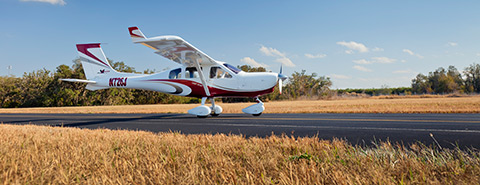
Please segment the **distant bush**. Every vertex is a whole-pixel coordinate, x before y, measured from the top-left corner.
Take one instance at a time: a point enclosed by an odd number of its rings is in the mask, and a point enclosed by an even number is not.
[[[363,94],[371,96],[388,95],[410,95],[412,91],[412,88],[408,87],[389,88],[385,86],[384,88],[380,88],[360,89],[342,89],[336,90],[336,91],[338,95],[347,94],[353,94],[351,93],[359,94]]]

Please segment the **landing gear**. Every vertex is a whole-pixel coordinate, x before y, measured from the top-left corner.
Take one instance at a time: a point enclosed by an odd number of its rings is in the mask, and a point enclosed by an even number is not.
[[[263,113],[258,113],[260,114],[251,114],[254,116],[259,116]]]
[[[217,105],[215,105],[215,103],[214,98],[210,98],[211,103],[212,105],[211,109],[212,111],[211,113],[212,117],[216,117],[220,115],[223,111],[222,107],[221,107]]]
[[[215,104],[214,98],[210,98],[212,105],[213,106],[209,107],[205,105],[207,98],[208,97],[203,97],[201,103],[201,105],[192,109],[188,110],[188,113],[191,114],[195,115],[199,118],[205,118],[211,115],[214,117],[215,117],[221,114],[223,110],[220,106],[216,105]]]
[[[247,114],[252,114],[254,116],[260,116],[265,109],[264,104],[257,96],[256,101],[259,103],[250,106],[243,109],[242,108],[242,112],[243,112]]]
[[[211,112],[212,111],[210,107],[206,106],[205,103],[207,99],[207,97],[203,97],[201,103],[201,105],[192,109],[188,110],[188,113],[191,114],[195,115],[200,118],[204,118],[208,117],[208,116]]]
[[[187,113],[195,115],[199,118],[207,118],[210,114],[212,117],[216,117],[220,115],[223,111],[222,107],[215,105],[215,102],[213,97],[209,98],[211,102],[211,107],[205,105],[206,102],[208,97],[203,97],[201,101],[201,105],[192,109],[190,109]],[[258,103],[247,107],[241,110],[245,113],[253,115],[254,116],[260,116],[263,112],[265,109],[264,104],[257,96],[256,100]]]

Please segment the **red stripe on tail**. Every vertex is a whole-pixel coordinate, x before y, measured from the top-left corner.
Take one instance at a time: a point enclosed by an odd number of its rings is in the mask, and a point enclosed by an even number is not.
[[[108,67],[110,66],[108,65],[104,62],[98,58],[90,52],[89,53],[88,49],[93,48],[100,48],[100,43],[92,43],[88,44],[77,44],[76,46],[78,51],[86,55],[103,64]]]

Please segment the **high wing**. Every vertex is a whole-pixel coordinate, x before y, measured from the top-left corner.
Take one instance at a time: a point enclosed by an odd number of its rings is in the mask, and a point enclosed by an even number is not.
[[[196,63],[197,61],[199,66],[208,65],[213,65],[218,64],[215,60],[204,53],[180,37],[176,36],[160,36],[156,37],[148,38],[140,31],[138,27],[129,27],[129,31],[131,36],[134,43],[140,43],[146,46],[155,50],[155,53],[180,64],[186,65],[188,67],[196,67],[195,61]]]
[[[129,31],[133,42],[136,43],[140,43],[155,50],[157,50],[154,52],[164,57],[180,64],[184,65],[188,67],[195,67],[198,72],[205,92],[207,96],[211,95],[209,91],[205,76],[201,70],[201,66],[218,64],[216,61],[184,40],[180,37],[176,36],[160,36],[151,38],[147,38],[139,29],[138,27],[129,27]]]

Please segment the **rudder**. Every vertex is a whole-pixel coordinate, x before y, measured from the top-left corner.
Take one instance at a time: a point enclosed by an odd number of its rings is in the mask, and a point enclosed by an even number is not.
[[[87,44],[76,44],[77,48],[80,58],[87,80],[90,80],[100,76],[102,76],[111,72],[115,72],[115,71],[111,66],[108,61],[103,51],[100,46],[100,43],[91,43]]]

